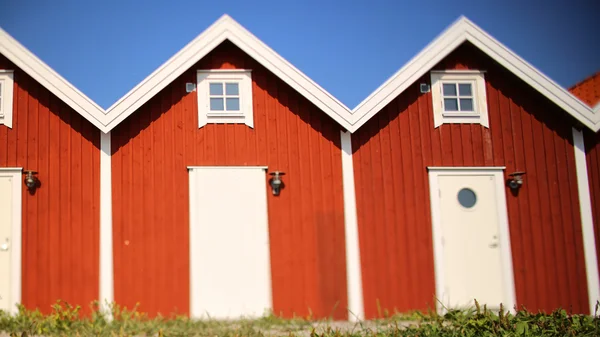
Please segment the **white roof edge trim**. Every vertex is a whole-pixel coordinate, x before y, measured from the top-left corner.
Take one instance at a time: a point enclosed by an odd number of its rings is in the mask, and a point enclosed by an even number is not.
[[[465,41],[469,41],[499,63],[595,132],[600,131],[600,103],[593,108],[585,104],[566,89],[560,86],[462,15],[355,108],[351,110],[230,17],[226,13],[128,92],[107,110],[103,109],[0,28],[0,53],[76,111],[103,132],[107,133],[224,41],[229,40],[258,62],[285,82],[350,132],[354,132],[439,62]]]
[[[0,27],[0,53],[19,68],[60,99],[99,129],[103,131],[105,120],[104,110],[69,82],[61,76],[20,43]]]
[[[352,114],[347,107],[278,54],[240,25],[229,16],[225,14],[158,68],[107,110],[108,122],[106,126],[109,131],[126,118],[219,45],[225,40],[229,40],[250,56],[293,88],[340,124],[347,129],[351,126]]]
[[[349,131],[354,132],[417,80],[424,75],[436,64],[442,60],[456,48],[464,42],[469,41],[482,51],[571,115],[584,125],[596,132],[600,129],[600,114],[595,114],[593,110],[566,89],[556,83],[465,17],[461,16],[418,54],[414,57],[354,109],[354,122]]]

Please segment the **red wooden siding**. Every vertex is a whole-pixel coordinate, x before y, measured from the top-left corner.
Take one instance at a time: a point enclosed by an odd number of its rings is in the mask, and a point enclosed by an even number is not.
[[[591,132],[590,130],[585,130],[584,135],[584,140],[586,151],[587,166],[591,200],[596,247],[597,259],[599,269],[600,271],[600,134]]]
[[[91,302],[98,298],[99,182],[99,131],[77,113],[26,74],[0,55],[0,69],[14,69],[13,129],[0,125],[0,167],[20,167],[37,171],[42,186],[32,196],[23,185],[22,224],[22,303],[29,308],[38,308],[44,312],[49,312],[53,303],[59,299],[81,306],[87,311]]]
[[[268,190],[268,212],[270,232],[274,312],[285,316],[304,315],[346,317],[346,283],[340,140],[340,127],[322,112],[232,44],[225,42],[175,81],[112,131],[113,202],[115,281],[115,300],[130,307],[139,301],[141,310],[151,313],[187,313],[189,309],[189,254],[188,165],[268,165],[270,170],[281,170],[287,173],[283,179],[286,186],[279,197],[273,197],[265,179],[265,186]],[[207,125],[198,129],[196,93],[185,94],[185,82],[196,82],[196,69],[243,68],[252,69],[254,115],[255,125],[253,129],[245,125]]]
[[[424,310],[434,307],[435,289],[429,191],[427,166],[506,166],[506,174],[525,169],[524,185],[517,197],[506,189],[511,237],[517,304],[532,310],[551,310],[559,306],[574,312],[588,313],[586,280],[571,126],[575,122],[553,104],[471,45],[464,44],[438,65],[436,69],[485,69],[490,128],[486,129],[478,124],[447,124],[434,129],[431,95],[419,93],[419,83],[430,82],[429,75],[424,76],[353,135],[354,164],[366,316],[373,317],[388,311]]]

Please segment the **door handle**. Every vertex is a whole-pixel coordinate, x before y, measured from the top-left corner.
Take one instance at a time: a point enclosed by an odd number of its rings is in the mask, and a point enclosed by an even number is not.
[[[494,235],[493,238],[493,242],[488,245],[490,249],[491,248],[497,248],[498,246],[498,240],[497,235]]]
[[[8,251],[9,249],[9,245],[7,243],[3,243],[5,244],[0,245],[0,251]]]

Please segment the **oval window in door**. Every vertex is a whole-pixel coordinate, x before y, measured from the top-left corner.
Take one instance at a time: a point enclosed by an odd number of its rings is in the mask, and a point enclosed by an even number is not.
[[[457,198],[460,205],[466,208],[471,208],[475,205],[477,201],[477,197],[474,191],[468,188],[462,188],[458,193]]]

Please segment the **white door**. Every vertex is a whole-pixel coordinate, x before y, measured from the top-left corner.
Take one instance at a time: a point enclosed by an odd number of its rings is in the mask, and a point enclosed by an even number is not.
[[[437,247],[441,254],[437,254],[443,267],[435,269],[442,275],[437,275],[438,287],[438,296],[444,305],[451,308],[461,308],[473,306],[475,298],[481,305],[485,304],[491,309],[498,309],[501,303],[510,310],[513,304],[512,261],[505,261],[510,259],[510,245],[508,241],[508,233],[504,189],[501,171],[496,172],[485,171],[433,172],[437,193],[432,193],[432,198],[437,196],[438,200],[431,206],[438,208],[433,220],[437,223]]]
[[[220,319],[261,316],[272,307],[269,239],[267,209],[267,181],[265,169],[260,167],[199,167],[190,169],[190,212],[191,314],[195,317],[209,317]]]
[[[15,312],[16,308],[15,304],[20,302],[20,233],[21,189],[20,170],[14,170],[0,169],[0,310],[11,312]]]

